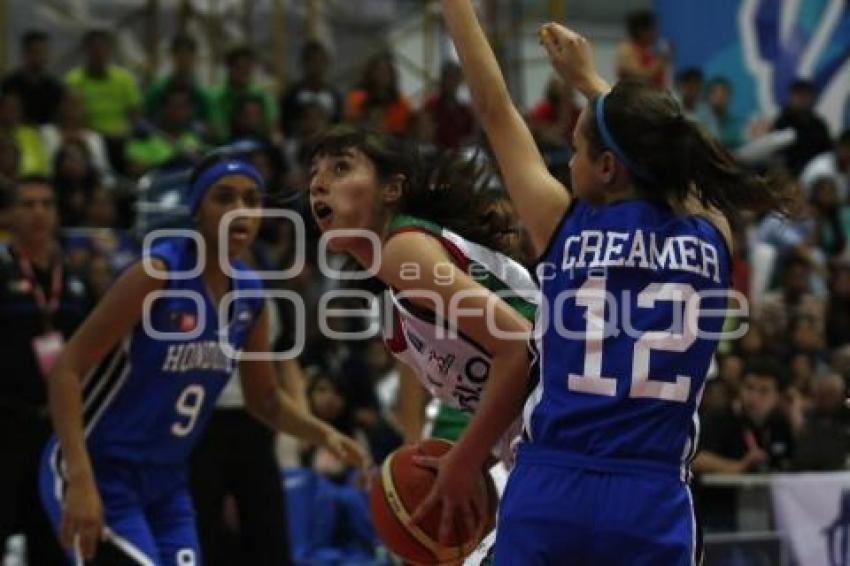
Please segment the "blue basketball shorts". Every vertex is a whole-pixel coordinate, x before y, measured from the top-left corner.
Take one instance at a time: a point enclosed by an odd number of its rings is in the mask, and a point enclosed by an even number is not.
[[[651,473],[626,469],[615,471],[609,467],[554,463],[551,459],[529,457],[521,448],[516,464],[509,477],[500,506],[494,557],[495,566],[536,566],[540,565],[589,566],[687,566],[701,564],[701,537],[696,523],[690,489],[675,473]]]
[[[118,566],[129,565],[162,566],[199,566],[201,561],[193,508],[186,484],[186,470],[180,466],[153,466],[98,458],[93,454],[92,461],[97,487],[104,507],[105,529],[104,540],[99,543],[96,559],[86,564]],[[61,459],[55,439],[49,442],[42,458],[40,473],[40,489],[42,502],[54,527],[58,531],[61,519],[62,499],[65,488]],[[78,557],[70,553],[68,561],[72,564],[82,564]]]

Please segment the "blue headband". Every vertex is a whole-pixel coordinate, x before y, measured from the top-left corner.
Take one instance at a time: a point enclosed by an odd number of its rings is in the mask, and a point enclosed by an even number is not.
[[[607,125],[605,117],[605,102],[607,95],[602,94],[597,99],[595,109],[597,127],[602,139],[603,146],[611,151],[626,167],[629,171],[638,176],[650,181],[654,180],[651,174],[631,161],[615,141]]]
[[[248,162],[236,159],[230,159],[218,163],[204,171],[191,186],[187,195],[186,201],[192,215],[196,213],[206,191],[216,182],[223,177],[230,175],[242,175],[254,180],[262,192],[265,188],[264,181],[258,170]]]

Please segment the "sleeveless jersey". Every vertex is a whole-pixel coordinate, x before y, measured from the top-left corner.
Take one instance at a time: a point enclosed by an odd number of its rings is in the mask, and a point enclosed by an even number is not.
[[[696,451],[699,424],[696,412],[702,393],[705,377],[724,322],[730,277],[730,256],[719,231],[705,218],[677,216],[671,209],[642,200],[630,200],[598,208],[576,199],[556,230],[535,271],[543,293],[535,324],[532,371],[540,377],[524,408],[524,434],[528,452],[565,463],[611,463],[619,469],[670,471],[686,479],[689,463]]]
[[[450,406],[468,413],[475,411],[488,378],[493,356],[458,330],[455,336],[435,320],[434,315],[405,301],[404,294],[389,289],[393,307],[393,327],[385,330],[385,342],[394,356],[412,368],[425,388],[434,396]],[[449,254],[454,264],[486,288],[494,292],[527,319],[532,320],[539,292],[529,272],[516,261],[500,253],[470,241],[432,222],[411,216],[402,215],[395,218],[390,228],[390,234],[413,231],[423,232],[435,237]]]
[[[261,290],[261,282],[245,264],[237,262],[232,266],[239,276],[231,279],[231,290],[236,296],[230,307],[229,324],[219,332],[218,306],[212,302],[200,275],[182,280],[174,274],[190,272],[197,263],[194,242],[182,239],[164,242],[152,248],[149,255],[161,259],[166,264],[169,278],[163,287],[161,296],[150,304],[149,329],[142,319],[118,347],[87,375],[83,383],[84,425],[89,451],[95,459],[104,457],[142,463],[171,464],[185,461],[212,412],[216,400],[235,368],[234,352],[241,351],[247,335],[263,309],[263,298],[238,296],[236,292]],[[234,350],[229,357],[220,344],[225,342]],[[187,333],[198,334],[190,338]]]

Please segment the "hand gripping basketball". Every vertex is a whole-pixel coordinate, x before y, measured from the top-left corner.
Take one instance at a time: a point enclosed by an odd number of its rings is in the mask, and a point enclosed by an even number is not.
[[[408,564],[458,564],[469,555],[494,526],[498,497],[491,476],[484,470],[455,469],[450,456],[443,458],[454,444],[444,440],[430,439],[415,445],[404,446],[391,454],[385,461],[370,490],[370,507],[376,531],[389,550]],[[436,486],[441,476],[461,478],[462,482],[450,482]]]

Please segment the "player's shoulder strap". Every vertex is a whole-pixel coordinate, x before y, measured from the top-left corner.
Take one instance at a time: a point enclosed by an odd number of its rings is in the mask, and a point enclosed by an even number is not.
[[[466,271],[470,262],[469,258],[455,245],[445,237],[445,228],[436,222],[411,215],[405,214],[399,214],[392,219],[389,228],[389,233],[388,238],[401,233],[410,232],[416,232],[425,233],[434,237],[437,239],[458,267]]]
[[[480,284],[491,291],[498,293],[501,298],[528,320],[533,320],[537,304],[531,300],[531,295],[536,289],[533,279],[526,269],[513,259],[499,252],[470,241],[435,222],[410,215],[397,215],[391,222],[389,232],[391,237],[396,234],[406,232],[420,232],[429,234],[436,238],[451,257],[453,261],[459,268],[468,273]]]

